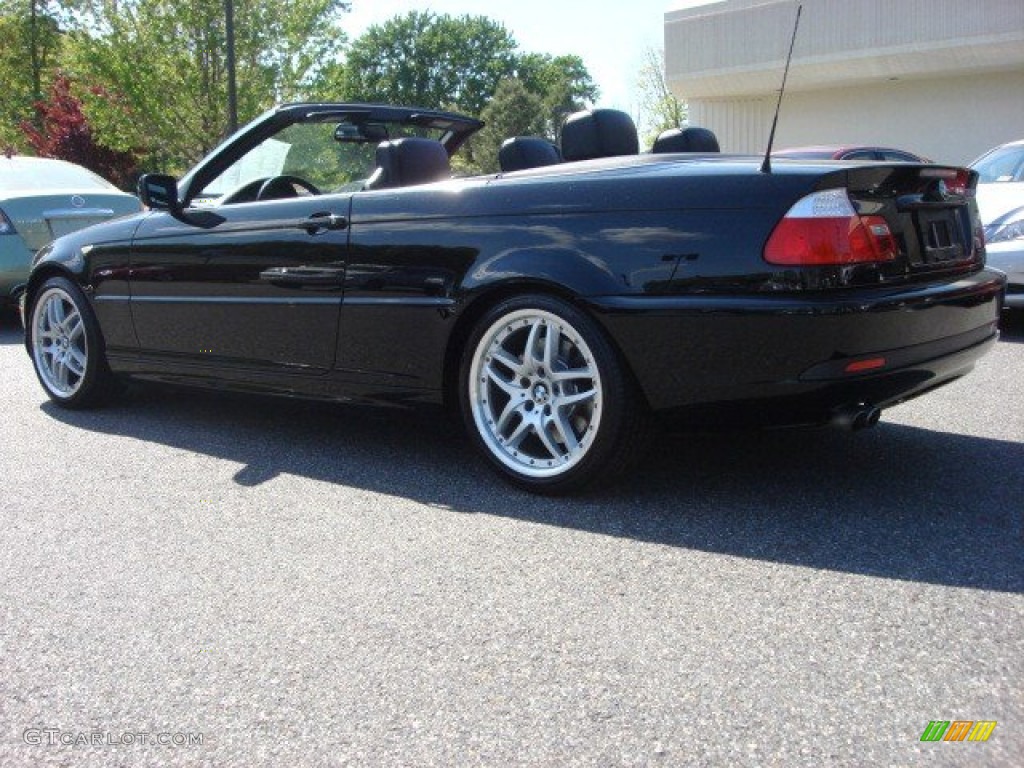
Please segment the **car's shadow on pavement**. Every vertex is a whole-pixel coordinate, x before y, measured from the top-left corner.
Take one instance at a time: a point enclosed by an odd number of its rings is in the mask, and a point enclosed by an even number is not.
[[[1016,309],[1018,310],[1004,310],[1001,316],[1000,321],[1001,340],[1013,343],[1024,343],[1024,310]]]
[[[17,344],[23,343],[24,339],[24,332],[21,326],[16,310],[9,307],[0,307],[0,345]]]
[[[75,428],[128,436],[242,464],[233,481],[250,487],[287,474],[393,495],[462,513],[488,514],[670,546],[873,576],[1002,591],[1024,592],[1024,535],[1021,521],[1024,492],[1024,444],[887,424],[856,434],[824,429],[766,432],[670,434],[657,439],[646,462],[634,476],[609,490],[580,497],[542,498],[513,489],[486,470],[463,436],[437,412],[375,409],[149,387],[132,387],[122,402],[99,411],[67,412],[48,403],[41,406],[50,416]]]

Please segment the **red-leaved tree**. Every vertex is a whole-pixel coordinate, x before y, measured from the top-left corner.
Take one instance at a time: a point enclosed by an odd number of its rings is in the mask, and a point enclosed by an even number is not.
[[[28,121],[22,123],[21,128],[29,144],[38,156],[65,160],[85,167],[124,189],[132,189],[137,173],[137,161],[133,153],[110,149],[97,142],[87,118],[83,112],[81,100],[71,94],[72,81],[65,73],[58,73],[53,82],[49,98],[34,105],[39,121],[39,128]]]

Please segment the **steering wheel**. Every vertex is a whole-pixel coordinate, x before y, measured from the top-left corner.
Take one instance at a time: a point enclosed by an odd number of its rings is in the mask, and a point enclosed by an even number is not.
[[[289,197],[299,197],[300,193],[296,190],[304,190],[311,195],[321,195],[320,191],[311,183],[299,177],[291,175],[281,175],[268,178],[261,185],[256,195],[257,200],[275,199]]]

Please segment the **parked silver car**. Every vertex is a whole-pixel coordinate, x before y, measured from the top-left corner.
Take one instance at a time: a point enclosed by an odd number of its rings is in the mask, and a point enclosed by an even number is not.
[[[1006,299],[1006,307],[1024,308],[1024,139],[995,147],[970,164],[980,175],[976,193],[979,210],[985,229],[987,257],[988,264],[1007,273],[1009,280]]]
[[[33,253],[57,237],[112,218],[141,211],[141,205],[136,197],[121,191],[99,176],[80,166],[60,160],[20,156],[0,156],[0,306],[14,300],[26,282]]]

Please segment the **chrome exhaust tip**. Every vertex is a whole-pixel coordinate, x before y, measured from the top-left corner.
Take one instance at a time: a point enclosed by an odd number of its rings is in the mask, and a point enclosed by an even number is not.
[[[834,410],[830,418],[830,423],[834,426],[853,431],[857,431],[875,426],[881,418],[881,408],[865,403],[858,403],[838,407]]]

